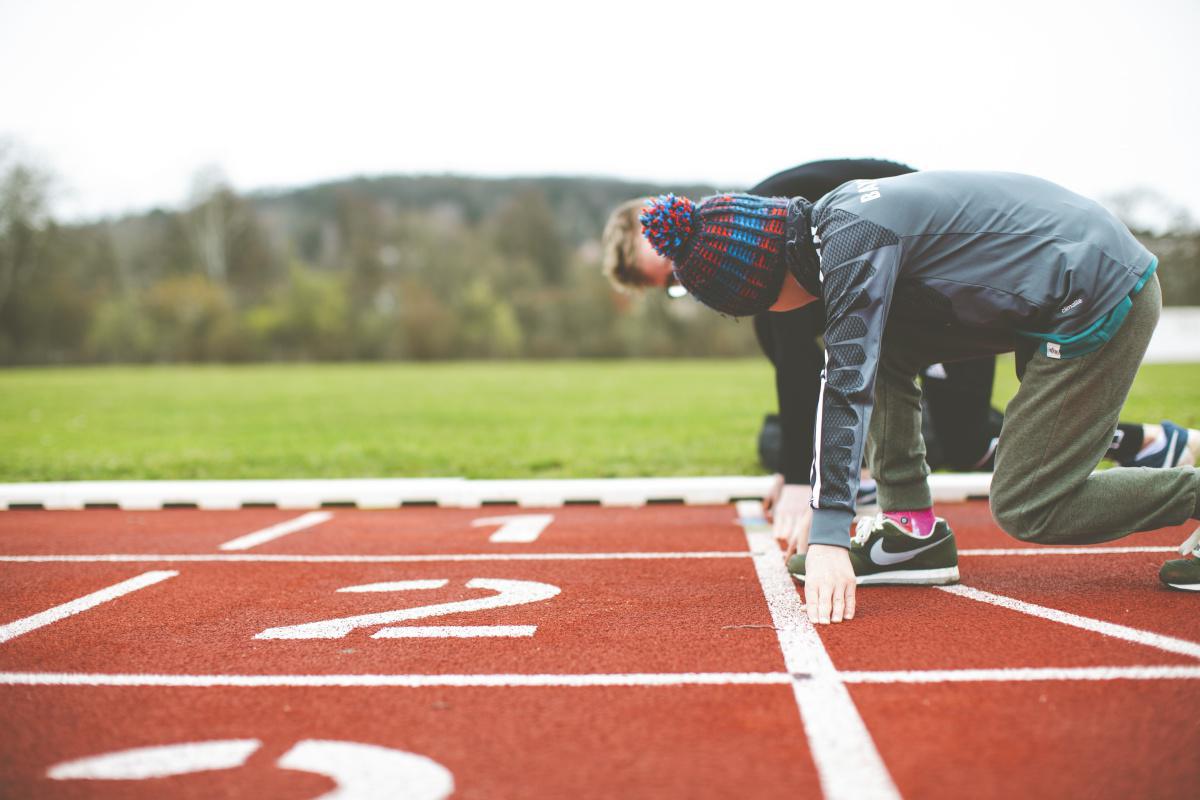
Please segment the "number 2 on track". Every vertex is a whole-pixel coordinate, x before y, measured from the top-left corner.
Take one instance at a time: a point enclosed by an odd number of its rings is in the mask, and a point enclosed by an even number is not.
[[[527,604],[550,599],[560,593],[560,587],[534,581],[476,578],[465,583],[467,589],[484,589],[495,592],[494,596],[311,622],[297,625],[269,628],[256,635],[254,639],[331,639],[344,637],[354,629],[460,613]],[[418,626],[384,627],[373,634],[371,638],[430,638],[519,637],[533,636],[537,626],[531,625],[516,626],[490,625],[486,626]],[[337,591],[352,593],[387,592],[440,589],[449,584],[448,579],[387,582],[346,587]]]

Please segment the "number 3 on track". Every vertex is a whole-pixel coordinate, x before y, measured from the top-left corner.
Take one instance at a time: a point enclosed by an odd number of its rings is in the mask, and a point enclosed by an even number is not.
[[[276,762],[280,768],[323,775],[334,780],[338,788],[316,800],[368,800],[381,797],[404,797],[410,800],[446,800],[454,791],[454,776],[441,764],[425,756],[375,745],[354,742],[323,740],[305,740],[298,743]],[[240,768],[262,745],[259,739],[188,742],[107,753],[58,764],[48,770],[48,777],[55,780],[81,780],[130,781],[166,778],[208,771]]]
[[[355,629],[466,612],[479,611],[527,604],[547,600],[559,594],[560,587],[533,581],[475,578],[466,582],[466,588],[490,590],[496,594],[486,597],[312,622],[296,625],[269,628],[256,635],[254,639],[327,639],[342,638]],[[371,638],[431,638],[518,637],[534,636],[537,625],[448,626],[418,626],[384,627],[373,634]],[[350,593],[390,592],[441,589],[450,581],[441,579],[388,582],[345,587],[337,591]]]

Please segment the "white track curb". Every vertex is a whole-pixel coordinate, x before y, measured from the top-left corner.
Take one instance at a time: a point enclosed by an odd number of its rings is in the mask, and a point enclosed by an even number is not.
[[[27,508],[71,510],[93,507],[115,507],[126,510],[152,510],[174,507],[191,507],[214,510],[264,506],[288,509],[307,509],[324,507],[393,508],[409,505],[473,508],[489,504],[509,504],[524,507],[556,507],[574,503],[624,507],[641,506],[650,503],[681,503],[691,505],[727,504],[737,500],[762,498],[771,485],[770,476],[734,476],[722,477],[641,478],[550,480],[471,480],[456,478],[194,481],[115,481],[0,484],[0,510]],[[931,487],[935,502],[959,502],[988,495],[991,475],[987,473],[931,475]]]

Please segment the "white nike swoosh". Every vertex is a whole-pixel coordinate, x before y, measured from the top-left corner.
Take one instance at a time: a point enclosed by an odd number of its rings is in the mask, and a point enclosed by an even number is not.
[[[883,549],[883,539],[878,539],[872,548],[869,555],[873,563],[880,566],[887,566],[910,560],[919,554],[941,544],[945,539],[943,538],[917,549],[895,553],[889,552]]]

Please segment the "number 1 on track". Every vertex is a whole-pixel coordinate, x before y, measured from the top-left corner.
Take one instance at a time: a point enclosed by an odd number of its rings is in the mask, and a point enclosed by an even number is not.
[[[554,520],[553,514],[530,514],[528,515],[509,515],[477,519],[472,522],[472,527],[501,526],[488,538],[491,543],[530,543],[536,541],[541,534]]]

